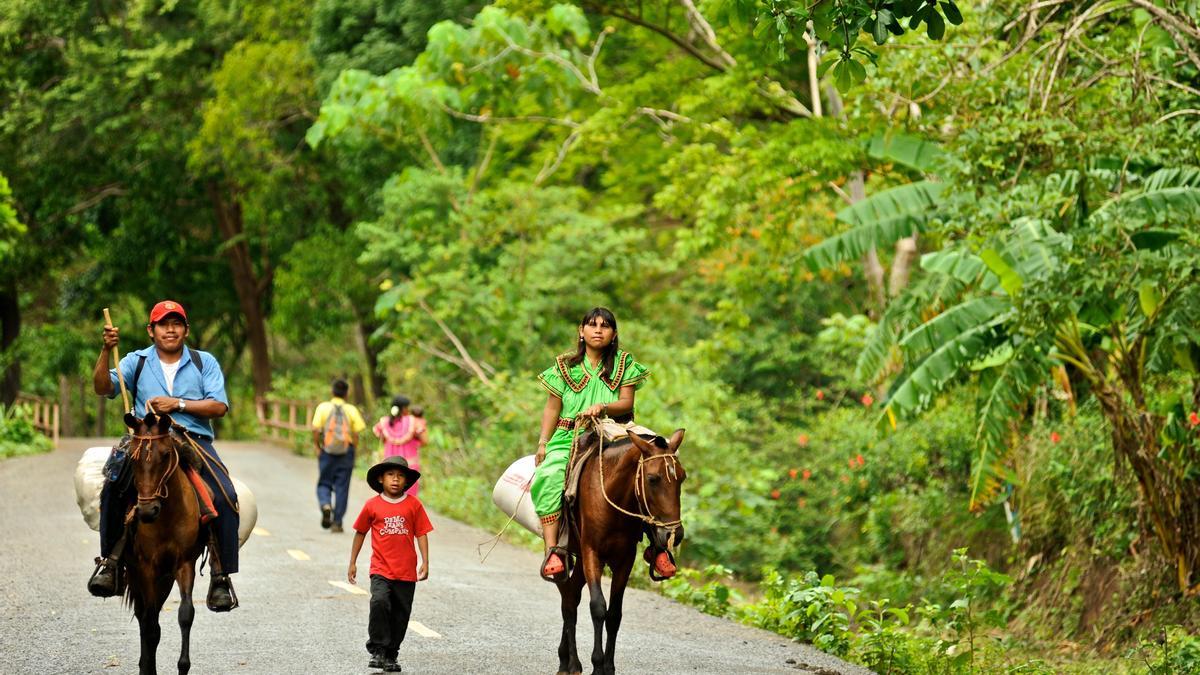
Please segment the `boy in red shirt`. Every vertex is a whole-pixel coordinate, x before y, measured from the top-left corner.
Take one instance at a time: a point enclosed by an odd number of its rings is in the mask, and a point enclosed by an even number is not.
[[[403,456],[391,456],[369,469],[367,476],[368,485],[379,494],[366,502],[354,525],[356,533],[352,545],[348,574],[349,583],[356,584],[356,562],[369,529],[371,533],[372,552],[370,569],[371,593],[367,648],[371,655],[369,668],[381,668],[387,672],[400,672],[401,668],[397,661],[399,647],[405,636],[411,612],[416,582],[428,577],[428,548],[427,535],[433,528],[421,503],[415,497],[404,493],[420,478],[420,473],[410,468]],[[415,548],[420,550],[419,569]]]

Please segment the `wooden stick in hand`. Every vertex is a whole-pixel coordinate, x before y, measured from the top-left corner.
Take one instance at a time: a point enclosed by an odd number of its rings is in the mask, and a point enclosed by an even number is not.
[[[119,347],[114,346],[113,350],[114,354],[114,359],[121,391],[124,408],[127,412],[133,412],[130,403],[126,386],[120,366],[120,356]],[[106,328],[113,328],[109,308],[105,307],[103,310]]]

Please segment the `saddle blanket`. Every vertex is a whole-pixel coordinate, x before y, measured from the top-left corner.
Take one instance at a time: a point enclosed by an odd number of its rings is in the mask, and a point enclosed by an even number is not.
[[[91,529],[99,532],[99,498],[105,479],[103,468],[113,449],[109,447],[93,447],[86,449],[77,464],[74,476],[74,483],[77,502],[84,520]],[[245,544],[254,529],[257,518],[257,509],[255,497],[248,487],[236,477],[229,476],[236,492],[239,508],[239,548]]]

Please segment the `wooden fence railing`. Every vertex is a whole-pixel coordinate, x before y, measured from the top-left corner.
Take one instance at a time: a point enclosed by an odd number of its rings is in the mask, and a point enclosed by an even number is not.
[[[58,402],[42,397],[19,393],[15,401],[15,405],[26,407],[31,410],[32,425],[38,430],[50,437],[57,448],[60,434],[60,408]]]
[[[310,420],[318,402],[283,399],[259,398],[256,404],[257,416],[260,424],[266,431],[267,437],[272,440],[292,440],[293,434],[310,432]]]

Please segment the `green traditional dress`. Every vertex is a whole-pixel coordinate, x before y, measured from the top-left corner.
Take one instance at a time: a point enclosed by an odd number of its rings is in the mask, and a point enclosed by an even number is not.
[[[649,370],[626,352],[619,350],[614,359],[614,369],[610,377],[598,377],[602,364],[593,368],[585,357],[579,365],[571,366],[566,362],[573,354],[564,354],[557,357],[555,365],[540,373],[538,380],[551,394],[562,399],[563,404],[558,427],[548,442],[544,461],[536,468],[531,487],[531,495],[537,515],[545,521],[555,518],[560,511],[566,471],[574,432],[570,425],[578,415],[595,404],[610,404],[617,401],[621,387],[630,386],[640,389],[649,375]]]

